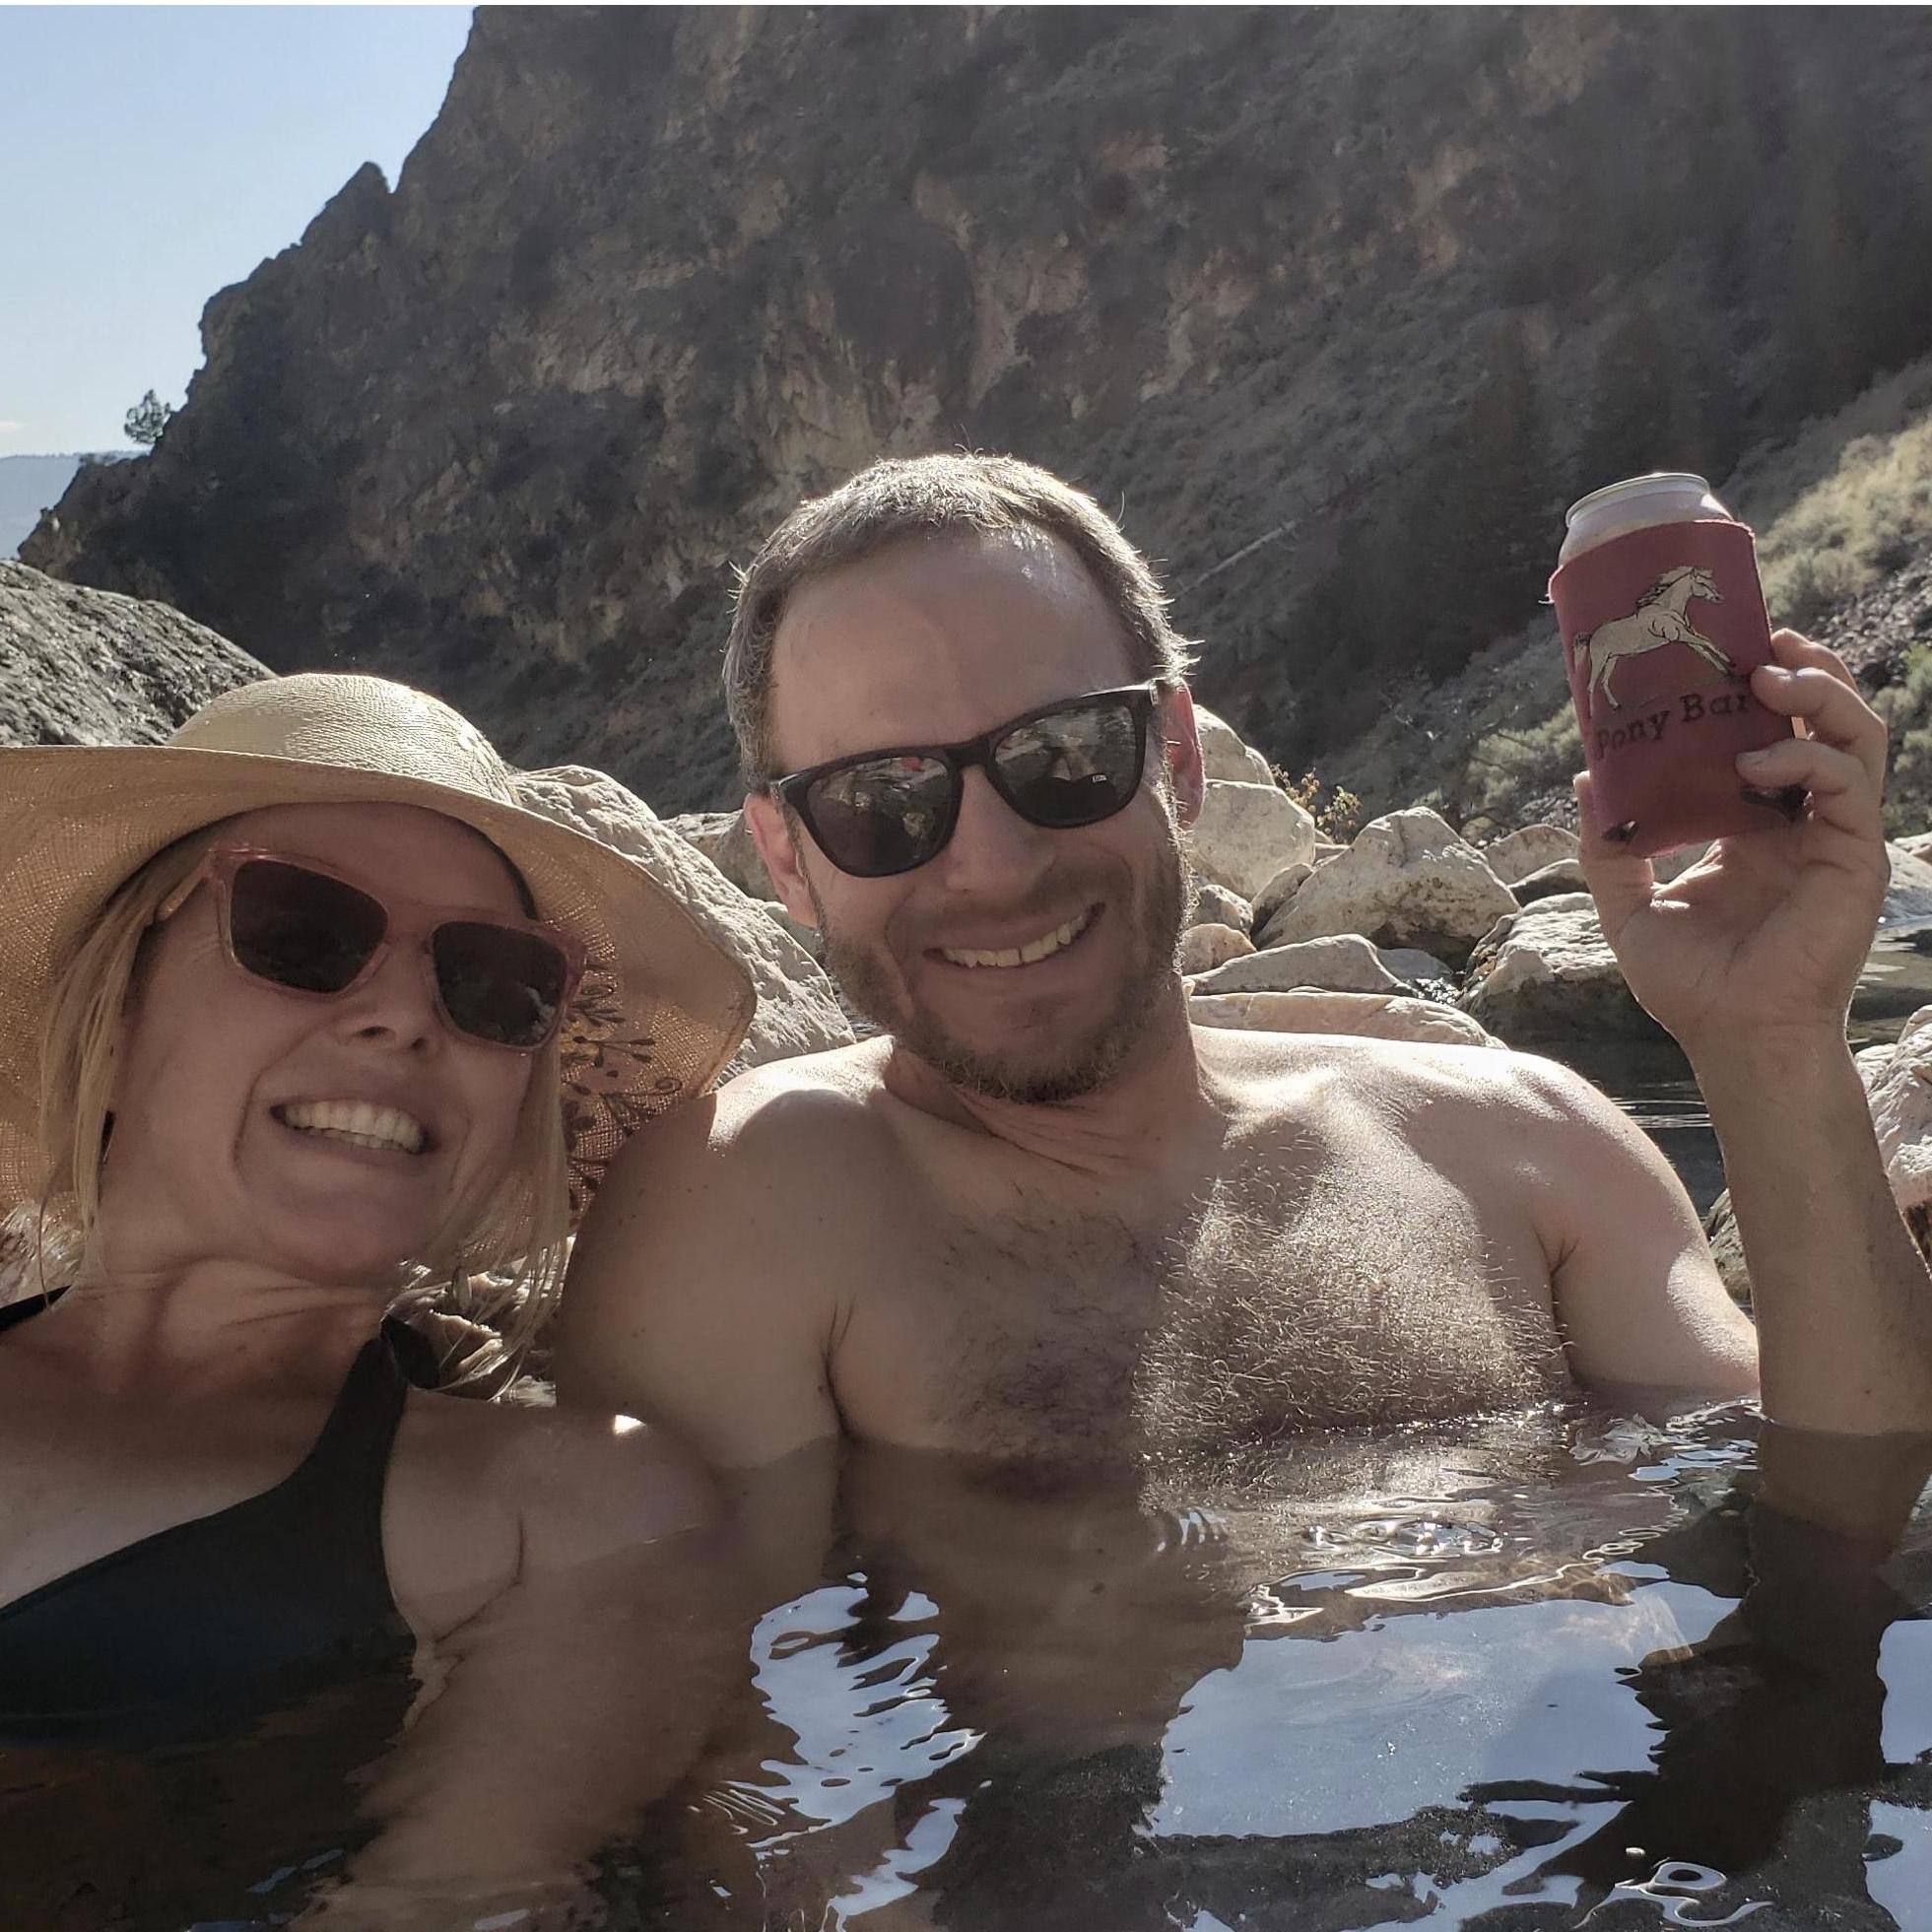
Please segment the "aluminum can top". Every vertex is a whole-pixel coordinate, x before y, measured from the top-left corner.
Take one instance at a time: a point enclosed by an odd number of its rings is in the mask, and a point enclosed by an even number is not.
[[[1708,519],[1730,519],[1730,512],[1715,499],[1705,478],[1692,473],[1660,472],[1619,481],[1584,496],[1566,512],[1566,534],[1560,555],[1561,563],[1628,531],[1663,523]]]

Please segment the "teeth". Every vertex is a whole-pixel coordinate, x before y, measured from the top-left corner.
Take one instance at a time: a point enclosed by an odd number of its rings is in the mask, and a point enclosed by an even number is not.
[[[1091,920],[1092,913],[1084,910],[1055,930],[1020,948],[988,950],[939,948],[941,956],[950,963],[970,967],[1014,967],[1036,963],[1065,948],[1086,929]]]
[[[367,1102],[328,1101],[292,1103],[277,1110],[285,1123],[299,1130],[358,1146],[416,1154],[422,1151],[427,1135],[422,1124],[399,1109]]]

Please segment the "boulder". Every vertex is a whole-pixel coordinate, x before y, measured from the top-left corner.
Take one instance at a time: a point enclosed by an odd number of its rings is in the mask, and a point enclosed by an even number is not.
[[[1347,851],[1320,865],[1268,925],[1264,946],[1344,933],[1361,934],[1380,945],[1417,948],[1453,961],[1461,961],[1497,922],[1516,909],[1516,900],[1482,857],[1433,811],[1418,808],[1381,817],[1365,828]]]
[[[1483,855],[1501,882],[1512,887],[1554,863],[1575,859],[1581,846],[1575,833],[1549,824],[1534,824],[1515,830],[1482,848]]]
[[[12,746],[152,744],[164,740],[194,711],[230,690],[271,675],[267,667],[228,640],[166,605],[62,582],[18,563],[0,561],[0,744]]]
[[[1895,1043],[1866,1048],[1856,1056],[1893,1197],[1923,1253],[1932,1261],[1932,1007],[1924,1007],[1908,1019]],[[1703,1226],[1721,1276],[1734,1297],[1748,1306],[1752,1290],[1727,1190],[1713,1204]]]
[[[662,823],[705,856],[739,890],[754,899],[767,902],[776,899],[775,890],[740,811],[725,813],[688,813],[665,819]]]
[[[1360,935],[1342,935],[1251,952],[1194,979],[1190,990],[1197,996],[1270,991],[1285,992],[1303,988],[1361,993],[1399,993],[1404,983],[1383,966],[1374,947]]]
[[[1304,990],[1199,996],[1189,999],[1189,1017],[1197,1025],[1274,1032],[1349,1033],[1442,1044],[1501,1047],[1477,1022],[1453,1008],[1432,1001],[1383,994]]]
[[[1571,858],[1553,862],[1512,883],[1511,889],[1519,905],[1525,905],[1553,897],[1589,891],[1579,861]]]
[[[749,1034],[725,1076],[767,1062],[851,1043],[855,1036],[838,1004],[832,982],[814,959],[707,859],[616,779],[583,766],[565,766],[517,774],[518,789],[524,805],[593,836],[629,857],[687,905],[701,925],[745,963],[758,992],[758,1008]]]
[[[1274,875],[1255,896],[1252,902],[1249,929],[1263,946],[1269,944],[1268,931],[1280,912],[1314,870],[1313,864],[1303,861],[1283,868]]]
[[[1892,873],[1881,916],[1881,925],[1891,926],[1932,919],[1932,862],[1915,855],[1899,843],[1887,843]]]
[[[1211,781],[1228,781],[1275,785],[1274,771],[1265,756],[1249,747],[1223,718],[1196,703],[1195,714],[1203,758],[1204,776]]]
[[[1501,921],[1473,954],[1459,1006],[1511,1044],[1583,1036],[1629,1039],[1657,1039],[1664,1033],[1637,1004],[1601,930],[1594,903],[1586,893],[1547,898]]]
[[[1251,909],[1247,899],[1224,887],[1197,881],[1189,921],[1191,925],[1224,925],[1245,934],[1251,929]]]
[[[1178,957],[1180,970],[1187,975],[1211,974],[1214,969],[1254,952],[1253,944],[1244,932],[1224,924],[1196,924],[1183,934]]]
[[[1201,817],[1185,837],[1192,868],[1204,880],[1250,898],[1285,866],[1311,859],[1315,836],[1312,817],[1277,786],[1232,781],[1208,781]]]
[[[795,918],[779,900],[756,901],[763,912],[791,937],[817,962],[824,963],[824,937],[817,928]]]
[[[1892,842],[1896,850],[1902,851],[1910,857],[1932,863],[1932,831],[1906,836]]]

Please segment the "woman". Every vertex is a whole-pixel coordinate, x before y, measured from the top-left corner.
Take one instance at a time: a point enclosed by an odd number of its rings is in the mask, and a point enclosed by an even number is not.
[[[741,1036],[754,1000],[744,973],[643,871],[580,833],[525,811],[489,744],[435,700],[371,677],[305,676],[265,682],[216,700],[163,747],[0,751],[0,1206],[11,1206],[14,1296],[0,1321],[0,1741],[144,1742],[204,1736],[350,1674],[451,1681],[411,1731],[411,1750],[433,1768],[391,1778],[390,1828],[363,1858],[362,1879],[525,1877],[630,1816],[686,1720],[634,1709],[648,1604],[689,1621],[680,1551],[707,1512],[701,1484],[673,1451],[635,1428],[422,1393],[434,1366],[385,1314],[405,1284],[509,1268],[522,1287],[519,1340],[541,1323],[555,1292],[573,1206],[631,1125],[708,1086]],[[625,1698],[624,1754],[590,1767],[571,1714],[608,1712]]]

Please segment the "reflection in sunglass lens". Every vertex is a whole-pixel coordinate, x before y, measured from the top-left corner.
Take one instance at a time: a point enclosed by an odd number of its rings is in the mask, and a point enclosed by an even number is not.
[[[352,984],[381,941],[388,921],[381,902],[352,887],[302,867],[266,860],[249,860],[234,871],[229,905],[230,938],[235,960],[246,971],[283,986],[315,993],[337,993]]]
[[[1000,739],[993,752],[992,765],[999,788],[1026,818],[1044,828],[1066,829],[1095,823],[1123,808],[1140,783],[1143,747],[1135,713],[1128,701],[1111,700],[1069,708],[1019,724]]]
[[[569,968],[561,950],[538,935],[483,922],[452,920],[437,926],[431,941],[439,996],[449,1020],[460,1031],[482,1040],[514,1047],[533,1047],[549,1037],[566,992]]]
[[[907,869],[933,855],[950,824],[954,778],[944,763],[928,756],[883,758],[833,770],[808,788],[807,803],[815,835],[833,863],[853,874],[878,876]]]

